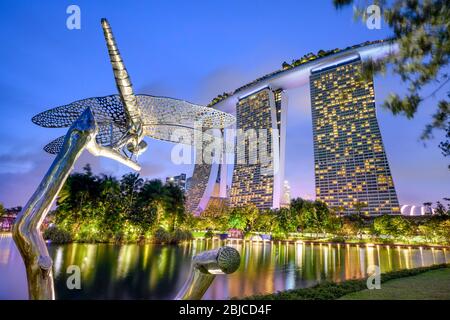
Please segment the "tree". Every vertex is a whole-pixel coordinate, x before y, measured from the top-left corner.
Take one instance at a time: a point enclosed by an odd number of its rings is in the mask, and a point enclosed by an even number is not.
[[[323,202],[317,200],[313,202],[303,202],[302,212],[301,219],[301,225],[307,230],[317,233],[326,231],[330,225],[330,221],[331,215],[327,205]]]
[[[255,222],[254,229],[256,231],[262,232],[271,233],[277,230],[278,228],[278,222],[276,212],[271,210],[265,210],[259,214]]]
[[[439,217],[446,217],[450,216],[450,210],[445,207],[440,201],[437,201],[436,204],[436,206],[434,210],[435,215]]]
[[[384,104],[393,114],[400,114],[405,116],[409,119],[413,118],[421,104],[427,99],[435,96],[440,90],[447,90],[438,102],[431,122],[424,129],[421,138],[425,140],[431,138],[434,129],[445,130],[447,139],[439,144],[444,156],[450,156],[450,92],[449,88],[450,78],[447,69],[450,57],[450,36],[448,20],[450,22],[450,5],[449,1],[435,0],[424,1],[414,0],[395,0],[391,1],[379,0],[374,3],[380,5],[383,10],[384,19],[388,26],[392,29],[395,40],[399,46],[398,54],[389,56],[382,60],[365,64],[363,75],[370,76],[379,72],[385,72],[387,65],[391,65],[394,71],[408,87],[408,91],[404,98],[392,92]],[[366,18],[365,10],[373,1],[358,2],[356,13],[358,17]],[[333,0],[335,7],[339,8],[353,4],[354,0]],[[427,86],[433,84],[437,86],[430,94]]]
[[[359,234],[359,230],[357,226],[353,221],[352,223],[351,217],[345,217],[344,219],[343,217],[342,227],[339,231],[338,229],[338,235],[340,235],[346,238],[355,236]]]
[[[166,208],[168,193],[166,188],[160,179],[153,179],[151,180],[145,181],[139,191],[136,201],[136,208],[133,214],[133,221],[139,225],[145,230],[155,227],[161,227],[168,229],[174,226],[166,220]]]
[[[362,237],[362,232],[365,226],[364,218],[365,214],[362,210],[367,207],[367,203],[358,201],[353,204],[354,210],[355,208],[356,213],[351,215],[349,220],[356,224],[355,225],[358,231],[357,232],[360,238]]]
[[[431,205],[432,207],[432,202],[424,202],[423,205],[426,209],[427,212],[432,213],[432,209]]]
[[[228,223],[228,228],[236,229],[241,230],[245,230],[247,223],[244,217],[243,210],[243,209],[239,207],[240,208],[233,208],[229,216]]]
[[[296,232],[297,230],[298,223],[296,217],[297,217],[296,212],[295,210],[287,208],[281,208],[279,209],[274,211],[278,222],[278,227],[280,232],[282,232],[286,234],[292,232]]]
[[[255,205],[248,205],[250,206],[240,207],[232,209],[229,215],[227,223],[228,228],[237,229],[248,232],[253,230],[259,214],[259,210],[257,209]]]
[[[408,236],[412,234],[412,227],[409,221],[401,216],[383,215],[375,218],[373,225],[374,230],[377,235],[385,235],[390,236],[395,238],[400,237],[404,237]]]
[[[336,207],[331,208],[334,213],[339,217],[341,217],[343,215],[345,211],[345,207],[343,206],[334,206]]]
[[[2,203],[0,203],[0,217],[1,217],[6,214],[6,211]]]
[[[171,185],[173,184],[169,184],[165,186],[166,190],[165,205],[165,217],[169,224],[169,231],[174,231],[177,225],[181,224],[184,220],[186,216],[185,206],[184,208],[185,197],[183,191],[177,186]]]
[[[125,211],[128,215],[132,214],[133,207],[136,199],[137,194],[140,190],[141,186],[142,186],[144,181],[138,173],[129,173],[122,176],[120,183],[120,187],[122,195],[125,200],[126,205],[125,206]]]

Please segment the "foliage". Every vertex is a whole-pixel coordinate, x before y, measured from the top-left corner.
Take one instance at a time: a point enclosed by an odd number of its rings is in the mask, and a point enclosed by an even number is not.
[[[422,236],[427,242],[436,243],[443,243],[450,244],[450,219],[446,219],[444,220],[438,217],[433,217],[435,218],[430,219],[424,223],[418,226],[418,234]]]
[[[337,299],[347,294],[367,289],[366,279],[362,279],[360,280],[349,280],[338,283],[332,282],[323,282],[313,287],[283,291],[271,294],[261,295],[255,295],[243,298],[247,300],[330,300]],[[390,280],[417,275],[427,271],[450,267],[449,263],[448,264],[435,265],[428,267],[424,267],[397,271],[381,274],[381,282],[383,283]]]
[[[153,238],[155,242],[160,243],[166,243],[166,244],[171,242],[171,235],[169,232],[162,228],[160,228],[156,230],[156,231]]]
[[[63,244],[64,243],[68,243],[72,241],[72,239],[71,234],[67,231],[56,226],[52,226],[48,228],[45,231],[43,236],[45,240],[49,240],[53,243]]]
[[[56,224],[69,231],[74,240],[82,242],[125,242],[136,241],[143,238],[149,238],[160,227],[172,233],[184,222],[187,216],[184,207],[184,194],[178,187],[171,185],[165,185],[159,180],[144,180],[136,173],[125,174],[119,181],[115,177],[104,175],[94,175],[89,165],[85,165],[84,172],[70,174],[57,199]]]
[[[214,236],[214,232],[210,229],[206,231],[204,235],[205,238],[210,239]]]
[[[375,218],[373,223],[373,227],[375,234],[380,235],[384,235],[391,236],[395,238],[402,237],[406,237],[412,234],[413,232],[412,226],[410,222],[401,216],[383,215],[382,216]]]
[[[185,197],[180,189],[170,184],[166,185],[159,180],[144,180],[137,174],[126,174],[119,180],[111,176],[93,174],[88,164],[83,172],[71,174],[60,192],[54,218],[57,228],[46,232],[56,238],[60,229],[66,231],[74,241],[83,242],[114,242],[112,243],[151,241],[162,243],[178,243],[192,238],[191,230],[207,231],[205,237],[212,237],[215,232],[226,232],[230,229],[239,229],[249,236],[254,232],[271,234],[273,239],[284,239],[292,237],[292,233],[297,233],[297,237],[325,237],[337,241],[341,239],[352,239],[359,235],[361,242],[363,233],[384,240],[382,236],[409,241],[414,237],[420,237],[419,241],[434,243],[450,243],[450,206],[437,202],[433,209],[434,214],[432,218],[426,218],[416,223],[411,223],[409,218],[398,216],[383,216],[372,219],[364,213],[365,204],[354,203],[356,213],[350,216],[343,216],[341,208],[328,208],[326,204],[320,201],[312,201],[299,198],[293,199],[289,207],[272,210],[259,210],[253,205],[230,209],[223,205],[218,211],[212,210],[196,217],[184,210]],[[431,211],[432,203],[427,203]]]
[[[250,206],[236,208],[232,209],[229,215],[227,225],[228,229],[236,229],[244,231],[252,231],[254,227],[259,214],[258,209],[253,205],[248,205]]]
[[[193,239],[193,236],[191,232],[186,230],[177,229],[173,232],[172,241],[172,242],[179,243],[177,242],[189,241]]]
[[[439,145],[444,156],[450,156],[450,98],[448,66],[450,57],[450,36],[448,20],[450,22],[450,5],[449,1],[435,0],[424,1],[412,0],[397,0],[391,1],[379,0],[374,2],[383,9],[384,20],[391,29],[399,46],[399,52],[395,55],[391,55],[380,61],[366,63],[363,74],[370,76],[374,73],[386,71],[386,65],[392,65],[394,73],[400,75],[402,81],[408,85],[408,93],[402,98],[396,93],[391,93],[384,105],[394,114],[400,114],[409,118],[413,118],[423,101],[436,95],[442,89],[447,90],[438,102],[431,121],[425,128],[422,135],[422,139],[428,139],[432,137],[432,131],[436,129],[445,130],[447,139]],[[357,16],[366,18],[365,9],[374,1],[358,1],[357,10]],[[337,8],[350,5],[356,1],[350,0],[332,0]],[[431,93],[428,86],[433,84],[437,86]]]

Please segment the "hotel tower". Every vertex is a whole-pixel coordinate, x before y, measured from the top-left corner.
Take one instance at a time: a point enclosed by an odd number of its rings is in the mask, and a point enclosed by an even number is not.
[[[231,183],[227,182],[226,165],[196,164],[192,179],[193,186],[187,193],[187,209],[197,215],[206,209],[210,198],[221,199],[234,208],[254,204],[260,209],[274,209],[286,206],[289,199],[285,199],[284,192],[287,96],[286,92],[310,83],[313,130],[316,198],[346,214],[351,214],[360,210],[371,215],[400,213],[396,192],[384,148],[376,116],[373,80],[363,81],[358,76],[364,61],[379,59],[398,52],[398,45],[390,40],[369,41],[342,49],[335,49],[306,55],[290,64],[284,63],[283,68],[254,80],[233,91],[216,97],[209,106],[236,116],[237,135]],[[262,157],[253,149],[266,151],[267,157]],[[215,186],[219,183],[220,188],[217,193]],[[231,186],[229,194],[227,185]]]
[[[279,208],[282,201],[284,174],[285,140],[286,116],[287,99],[282,90],[272,90],[269,86],[240,98],[236,106],[236,119],[237,134],[235,158],[230,199],[230,207],[237,207],[252,204],[261,209]],[[261,156],[261,150],[266,157]]]
[[[347,214],[355,213],[355,203],[363,203],[361,211],[371,215],[399,213],[399,205],[393,181],[384,148],[376,116],[375,100],[373,80],[367,81],[362,80],[359,75],[362,65],[361,58],[357,57],[340,63],[322,66],[311,70],[310,85],[313,131],[316,198],[325,202],[331,207],[342,207]]]

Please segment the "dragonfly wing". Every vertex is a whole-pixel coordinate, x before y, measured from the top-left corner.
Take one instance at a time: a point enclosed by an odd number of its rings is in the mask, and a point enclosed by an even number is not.
[[[144,125],[165,125],[178,126],[190,128],[226,128],[235,122],[235,116],[215,109],[172,98],[151,96],[147,95],[137,95],[138,103],[141,110]]]
[[[144,134],[155,139],[177,143],[193,144],[196,137],[195,133],[199,133],[203,130],[208,129],[218,129],[225,128],[231,125],[235,122],[234,116],[224,112],[210,108],[190,103],[186,101],[170,98],[145,95],[137,95],[138,102],[142,112],[144,127]],[[205,135],[212,139],[212,135],[204,134],[203,139]]]
[[[65,136],[61,136],[47,144],[43,149],[48,153],[53,154],[55,155],[59,153],[61,149],[64,142]]]
[[[98,126],[99,130],[97,135],[96,137],[96,141],[99,145],[104,146],[109,146],[113,145],[119,141],[123,136],[126,132],[126,128],[123,126],[119,126],[115,124],[117,123],[111,122],[109,123],[103,123]]]
[[[108,123],[113,122],[116,126],[125,127],[127,126],[127,119],[124,110],[122,101],[118,95],[110,95],[110,96],[90,98],[77,101],[39,113],[32,118],[32,122],[42,127],[55,128],[70,127],[78,118],[87,107],[90,107],[95,119],[97,123]]]
[[[102,124],[98,126],[98,133],[96,136],[96,140],[97,144],[106,147],[113,145],[116,142],[122,137],[126,130],[122,127],[117,126],[113,123],[108,124]],[[44,147],[44,151],[51,154],[55,154],[55,155],[59,153],[63,145],[65,136],[61,136],[49,143]]]

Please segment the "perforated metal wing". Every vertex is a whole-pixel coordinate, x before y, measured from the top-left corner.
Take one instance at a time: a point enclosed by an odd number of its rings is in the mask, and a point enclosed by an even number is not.
[[[224,128],[234,123],[235,119],[232,115],[215,109],[172,98],[151,96],[149,95],[137,95],[138,103],[142,113],[144,126],[159,125],[164,125],[177,126],[191,128],[198,126],[206,128]]]
[[[49,143],[43,148],[47,153],[54,154],[58,154],[62,147],[65,137],[66,136],[63,136],[59,137]]]
[[[105,147],[113,145],[122,137],[123,133],[121,129],[111,123],[110,125],[98,125],[98,133],[96,136],[96,142],[100,145]],[[43,148],[47,153],[54,154],[58,154],[63,144],[65,136],[62,136],[57,138],[49,143]]]
[[[190,103],[186,101],[164,97],[158,97],[147,95],[137,95],[138,102],[143,120],[145,135],[152,138],[177,143],[184,143],[193,144],[195,130],[198,133],[206,129],[218,129],[225,128],[234,123],[235,119],[232,115],[210,108]]]
[[[127,120],[124,111],[123,105],[119,95],[110,95],[110,96],[90,98],[76,101],[69,104],[54,108],[40,113],[32,118],[32,122],[40,126],[50,128],[57,128],[70,127],[78,118],[87,107],[90,107],[97,124],[108,123],[112,122],[118,127],[126,128]]]
[[[235,119],[232,115],[210,108],[171,98],[146,95],[137,95],[138,104],[141,114],[145,135],[152,138],[177,143],[183,143],[194,144],[194,130],[200,131],[211,128],[224,128],[234,123]],[[70,127],[86,108],[90,107],[100,130],[96,138],[97,143],[103,146],[114,145],[128,130],[127,119],[121,99],[117,94],[108,96],[84,99],[40,113],[32,118],[33,123],[44,127],[53,128]],[[63,142],[60,137],[44,147],[45,151],[54,154],[58,153]]]

